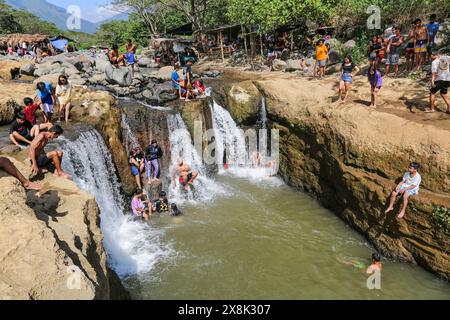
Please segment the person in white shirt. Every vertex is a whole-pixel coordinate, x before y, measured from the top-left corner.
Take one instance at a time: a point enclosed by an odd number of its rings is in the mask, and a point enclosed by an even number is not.
[[[69,117],[71,105],[72,93],[72,86],[70,82],[65,75],[61,75],[58,80],[58,85],[57,83],[55,94],[57,98],[59,106],[59,121],[61,121],[63,111],[65,111],[65,118],[66,124],[69,120]]]
[[[413,161],[409,166],[408,171],[404,175],[402,180],[397,186],[391,195],[390,202],[389,206],[385,212],[388,213],[394,210],[394,206],[397,196],[403,196],[403,201],[401,209],[397,218],[400,219],[404,218],[406,208],[408,204],[410,197],[418,194],[421,181],[421,177],[418,171],[421,165]]]
[[[430,94],[430,109],[424,112],[430,113],[435,112],[435,105],[436,98],[435,96],[438,91],[448,107],[446,113],[450,115],[450,102],[447,96],[448,89],[450,86],[450,67],[449,69],[450,61],[450,57],[447,55],[442,55],[432,54],[432,60],[433,58],[432,67],[432,76]]]

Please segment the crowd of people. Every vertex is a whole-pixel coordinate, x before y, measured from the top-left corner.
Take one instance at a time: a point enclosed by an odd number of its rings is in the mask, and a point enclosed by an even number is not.
[[[450,115],[450,101],[447,96],[450,85],[450,72],[449,68],[450,58],[447,54],[436,52],[434,43],[436,35],[439,29],[439,24],[436,20],[436,15],[432,14],[428,24],[424,25],[420,19],[415,19],[406,39],[402,36],[400,27],[396,26],[385,31],[384,35],[374,36],[368,46],[368,56],[369,68],[367,74],[368,80],[371,90],[371,102],[370,107],[377,108],[378,104],[378,97],[383,84],[383,77],[391,76],[391,71],[398,78],[400,67],[400,57],[404,51],[405,61],[404,72],[420,71],[426,63],[431,63],[431,70],[432,74],[429,101],[429,108],[424,112],[429,113],[436,112],[436,95],[438,91],[446,105],[446,113]],[[346,103],[354,76],[358,74],[361,70],[352,62],[352,58],[349,54],[342,62],[338,96],[341,103]],[[329,50],[322,39],[317,42],[315,50],[316,65],[314,66],[313,77],[324,78]],[[381,72],[384,65],[384,73]]]
[[[40,63],[46,57],[57,55],[60,51],[54,48],[50,42],[46,40],[42,41],[30,42],[23,42],[19,45],[14,45],[10,43],[5,43],[2,45],[0,45],[0,48],[5,55],[10,56],[23,57],[27,56],[31,57],[31,61],[33,61],[36,63]],[[64,49],[65,52],[74,52],[74,47],[69,44]]]
[[[185,63],[184,67],[181,66],[182,63],[176,62],[174,66],[174,70],[172,73],[171,78],[173,89],[177,90],[179,99],[187,101],[190,101],[191,99],[202,98],[206,97],[206,89],[204,84],[201,79],[194,79],[192,71],[193,60],[189,59]],[[182,76],[180,76],[180,70],[182,67]]]

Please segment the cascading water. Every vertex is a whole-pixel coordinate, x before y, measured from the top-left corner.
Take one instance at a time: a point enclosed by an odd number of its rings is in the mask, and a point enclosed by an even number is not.
[[[197,151],[192,143],[192,138],[180,114],[168,114],[167,119],[170,136],[169,138],[171,147],[171,163],[169,173],[171,178],[173,170],[177,164],[178,160],[182,160],[191,166],[192,170],[195,170],[199,172],[199,176],[194,184],[195,190],[195,194],[189,193],[183,195],[178,182],[178,187],[174,187],[173,180],[170,187],[170,197],[178,203],[188,200],[192,202],[198,201],[203,203],[213,200],[218,194],[225,195],[226,191],[223,186],[208,178],[206,170],[202,160]]]
[[[216,159],[220,169],[224,162],[225,157],[227,164],[234,166],[246,166],[248,159],[244,135],[242,130],[236,125],[229,112],[222,107],[215,101],[212,101],[211,110],[213,117],[213,127],[215,132],[216,150]],[[226,151],[226,157],[223,156]]]
[[[133,133],[130,127],[128,119],[125,113],[122,113],[122,120],[121,122],[122,132],[124,139],[124,143],[127,153],[127,154],[133,149],[139,146],[139,143],[137,138]]]
[[[263,129],[267,129],[267,114],[266,103],[266,99],[263,95],[262,100],[261,111],[260,115],[261,127]]]
[[[211,108],[213,123],[213,128],[215,132],[216,150],[216,156],[220,174],[230,173],[236,176],[248,179],[253,182],[258,183],[264,182],[273,185],[282,185],[282,180],[272,177],[277,174],[276,161],[270,160],[267,156],[267,115],[264,110],[264,116],[262,119],[266,127],[260,132],[254,132],[253,139],[251,134],[245,133],[237,126],[230,114],[230,113],[213,100]],[[223,169],[224,158],[229,166],[227,170]],[[248,137],[249,147],[246,146],[246,137]],[[259,134],[259,146],[257,146],[257,137]],[[263,109],[265,110],[265,101],[263,101]],[[271,167],[267,167],[270,163]]]
[[[63,138],[63,149],[65,153],[63,164],[64,170],[72,174],[77,185],[91,194],[95,197],[101,212],[101,227],[104,238],[104,245],[108,255],[108,264],[121,276],[133,275],[150,271],[157,262],[170,256],[173,251],[169,245],[162,245],[161,239],[164,231],[152,227],[148,224],[140,221],[134,221],[131,215],[124,215],[126,211],[123,198],[120,192],[120,187],[110,153],[102,138],[96,130],[90,130],[82,133],[74,142]]]

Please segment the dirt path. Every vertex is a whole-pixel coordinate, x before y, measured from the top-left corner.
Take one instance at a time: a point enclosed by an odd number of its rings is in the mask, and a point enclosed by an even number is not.
[[[370,104],[370,88],[366,76],[355,76],[348,102],[344,105],[338,103],[338,92],[339,74],[328,75],[324,80],[311,79],[311,77],[299,77],[295,73],[275,72],[260,72],[244,71],[243,68],[230,67],[220,64],[209,62],[196,67],[196,72],[203,72],[209,70],[220,70],[223,74],[223,80],[234,81],[254,80],[254,81],[277,80],[280,84],[280,91],[284,91],[288,95],[294,91],[318,86],[321,97],[315,97],[333,107],[339,108],[349,106],[368,108]],[[438,128],[450,131],[450,115],[445,113],[446,107],[444,101],[437,94],[437,108],[444,112],[428,113],[423,112],[428,108],[429,94],[429,84],[418,81],[405,78],[397,78],[383,77],[383,85],[380,95],[380,104],[378,108],[378,112],[388,113],[421,124],[434,126]]]

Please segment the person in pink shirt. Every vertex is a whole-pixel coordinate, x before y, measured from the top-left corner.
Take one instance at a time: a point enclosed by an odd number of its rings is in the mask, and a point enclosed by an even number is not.
[[[148,221],[151,215],[149,209],[149,201],[145,200],[145,196],[142,190],[138,189],[135,194],[135,195],[132,200],[131,204],[131,208],[134,215],[138,217],[143,217],[145,221]]]

